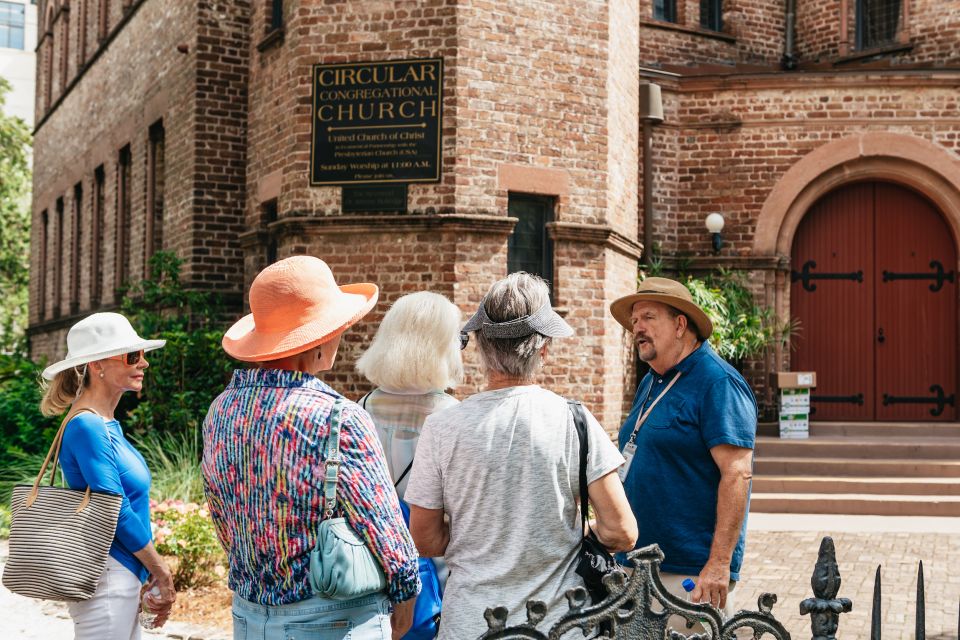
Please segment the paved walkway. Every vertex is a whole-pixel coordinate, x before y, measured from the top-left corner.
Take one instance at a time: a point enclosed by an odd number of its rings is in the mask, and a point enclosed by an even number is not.
[[[40,601],[13,594],[0,585],[0,638],[7,640],[71,640],[74,636],[72,623],[64,603]],[[143,632],[144,640],[226,640],[230,635],[228,629],[215,632],[202,630],[192,626],[170,621],[160,632]],[[0,571],[7,557],[7,542],[3,541],[0,545]]]
[[[799,602],[813,595],[810,582],[821,538],[828,534],[834,538],[842,583],[838,596],[853,600],[852,612],[841,615],[838,635],[840,639],[869,639],[873,587],[876,568],[881,564],[883,622],[882,637],[886,640],[914,638],[917,566],[923,560],[926,595],[926,639],[931,640],[957,639],[960,614],[960,518],[902,518],[871,516],[825,516],[753,514],[749,522],[748,540],[737,607],[756,609],[757,596],[764,591],[777,593],[779,601],[772,611],[797,640],[811,637],[809,616],[799,616]]]
[[[853,612],[842,615],[838,635],[841,640],[868,639],[874,575],[878,563],[882,565],[883,590],[884,640],[913,639],[917,561],[925,562],[927,640],[957,639],[960,598],[960,518],[913,518],[752,514],[747,549],[737,603],[740,608],[756,609],[757,598],[762,591],[778,593],[779,601],[772,611],[797,640],[811,637],[809,618],[799,616],[799,601],[812,596],[810,580],[822,536],[831,535],[835,541],[842,580],[839,596],[853,599]],[[0,638],[24,640],[71,640],[72,624],[63,605],[39,602],[11,594],[0,586]],[[145,634],[145,638],[228,638],[229,632],[197,634],[196,630],[171,622],[164,635]],[[0,543],[0,565],[7,554],[5,543]]]

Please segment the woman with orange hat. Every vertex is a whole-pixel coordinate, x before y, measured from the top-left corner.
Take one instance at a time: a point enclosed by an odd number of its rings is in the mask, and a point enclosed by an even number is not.
[[[251,312],[227,330],[222,347],[233,357],[256,367],[236,370],[229,385],[212,404],[204,423],[203,476],[214,524],[229,561],[229,586],[234,592],[233,613],[235,638],[348,638],[355,640],[398,638],[411,626],[414,599],[420,589],[417,553],[403,520],[374,424],[367,413],[315,376],[333,366],[342,333],[370,311],[379,297],[376,285],[366,283],[338,286],[325,262],[314,257],[294,256],[267,267],[254,281],[249,294]],[[344,517],[382,568],[386,584],[383,591],[345,601],[317,594],[312,586],[310,560],[321,522],[332,516]],[[340,458],[333,503],[329,502],[324,471],[337,450]]]

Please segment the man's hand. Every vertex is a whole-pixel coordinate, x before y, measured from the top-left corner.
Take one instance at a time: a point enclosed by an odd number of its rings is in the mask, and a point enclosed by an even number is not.
[[[708,602],[716,608],[721,609],[725,608],[729,588],[730,576],[729,563],[715,561],[711,558],[703,568],[696,582],[696,586],[691,594],[691,601],[695,603]]]
[[[394,603],[391,618],[392,640],[400,640],[407,632],[411,628],[413,621],[415,598],[410,599],[399,603]]]

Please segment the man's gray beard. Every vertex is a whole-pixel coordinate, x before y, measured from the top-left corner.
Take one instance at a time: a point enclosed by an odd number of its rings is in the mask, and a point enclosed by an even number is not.
[[[655,349],[652,349],[652,354],[649,358],[645,358],[642,354],[641,350],[637,344],[638,355],[642,362],[649,362],[657,358],[657,353]]]

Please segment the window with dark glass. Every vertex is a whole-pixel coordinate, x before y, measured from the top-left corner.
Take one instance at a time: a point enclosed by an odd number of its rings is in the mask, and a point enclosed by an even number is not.
[[[92,214],[91,245],[92,243],[90,272],[91,286],[91,308],[98,308],[102,298],[103,276],[103,268],[102,253],[104,246],[103,237],[105,197],[105,171],[102,164],[95,169],[94,176],[92,204],[93,209]]]
[[[18,3],[0,1],[0,48],[7,48],[23,50],[25,46],[24,44],[25,24],[25,5]]]
[[[281,29],[283,25],[283,0],[270,0],[269,30]]]
[[[722,14],[722,0],[700,0],[700,23],[703,28],[715,31],[722,31],[723,27]]]
[[[554,209],[554,199],[549,197],[511,193],[508,197],[508,215],[519,219],[508,241],[508,273],[522,271],[540,276],[550,283],[552,296],[553,266],[553,244],[548,234],[546,225],[553,221]]]
[[[147,208],[145,226],[144,276],[149,278],[149,259],[158,251],[162,249],[163,235],[164,192],[165,138],[164,126],[161,120],[150,126],[147,165]]]
[[[53,315],[54,318],[59,318],[61,314],[62,286],[64,258],[64,236],[63,232],[64,220],[64,203],[63,198],[58,198],[56,202],[56,221],[54,255]]]
[[[83,207],[83,190],[82,183],[77,183],[74,187],[73,215],[71,236],[71,272],[69,305],[71,314],[79,313],[80,283],[80,274],[83,225],[82,217]]]
[[[131,153],[130,146],[128,145],[120,150],[118,157],[117,204],[117,215],[115,253],[115,288],[119,289],[127,283],[129,275],[130,233],[131,213]]]
[[[653,0],[653,17],[658,20],[676,23],[678,21],[677,6],[677,0]]]
[[[264,249],[264,255],[267,265],[273,264],[277,259],[277,240],[274,231],[270,229],[269,224],[278,220],[278,204],[276,198],[263,203],[262,208],[261,228],[266,232],[266,241]]]
[[[49,229],[49,218],[47,209],[41,212],[41,225],[39,251],[38,290],[39,316],[40,320],[45,320],[47,308],[46,300],[47,294],[47,260]]]
[[[858,49],[868,49],[896,43],[902,13],[901,0],[857,0],[856,43]]]

